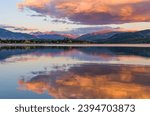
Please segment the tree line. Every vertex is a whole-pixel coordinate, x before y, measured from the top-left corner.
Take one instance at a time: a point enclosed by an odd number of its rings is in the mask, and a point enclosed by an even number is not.
[[[3,44],[66,44],[64,43],[75,44],[73,43],[78,44],[86,44],[91,43],[93,42],[83,41],[70,39],[58,40],[45,40],[47,39],[41,40],[42,39],[37,40],[33,39],[35,40],[4,40],[0,39],[0,43]]]

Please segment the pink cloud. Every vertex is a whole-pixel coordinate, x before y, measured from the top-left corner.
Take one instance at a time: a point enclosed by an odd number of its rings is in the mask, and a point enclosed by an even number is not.
[[[69,19],[70,21],[77,22],[83,24],[97,25],[98,24],[119,24],[133,22],[149,22],[150,20],[150,12],[149,14],[150,8],[150,1],[148,0],[120,0],[122,1],[116,0],[39,0],[24,0],[24,2],[19,3],[18,6],[21,9],[28,8],[41,14],[44,15],[59,19],[59,18],[64,19]]]
[[[28,31],[37,31],[37,29],[24,27],[20,27],[7,25],[0,25],[0,28],[7,29],[11,29],[15,31],[23,31],[21,32]]]

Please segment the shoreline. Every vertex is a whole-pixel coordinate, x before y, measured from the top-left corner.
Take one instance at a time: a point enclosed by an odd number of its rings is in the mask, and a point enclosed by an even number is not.
[[[37,47],[35,46],[39,47],[37,46],[41,47],[39,46],[44,47],[150,47],[150,44],[0,44],[0,47],[8,47],[6,46],[11,47],[9,46],[16,47],[14,46],[19,47],[20,47],[24,46],[22,47],[26,46],[30,47],[34,46]]]

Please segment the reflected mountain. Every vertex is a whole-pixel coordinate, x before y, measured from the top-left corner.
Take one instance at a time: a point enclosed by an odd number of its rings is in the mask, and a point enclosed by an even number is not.
[[[71,67],[66,71],[64,70],[50,71],[44,74],[39,74],[37,71],[37,74],[29,79],[26,78],[19,80],[20,90],[26,90],[34,92],[40,94],[44,94],[46,91],[51,96],[55,98],[77,98],[75,99],[84,98],[116,98],[120,98],[118,99],[127,98],[150,98],[150,68],[149,66],[145,66],[117,65],[112,65],[92,64],[84,64],[80,65]]]
[[[59,60],[59,62],[66,62],[68,60],[74,64],[79,63],[89,63],[108,64],[131,64],[150,65],[150,60],[149,58],[150,52],[148,52],[149,48],[116,48],[112,47],[108,48],[102,47],[86,47],[82,48],[62,47],[53,47],[35,48],[31,48],[31,49],[27,47],[25,50],[25,48],[21,49],[22,48],[10,49],[1,49],[0,54],[0,63],[9,63],[22,62],[33,61],[45,60],[55,62]],[[136,55],[136,52],[132,53],[132,51],[138,51]]]
[[[26,46],[24,47],[0,47],[0,60],[4,60],[8,58],[10,58],[14,56],[18,56],[32,54],[36,53],[41,54],[51,53],[52,54],[56,54],[64,51],[64,49],[60,49],[56,47],[57,48],[50,48],[50,49],[46,47],[30,47]]]
[[[66,56],[81,59],[89,58],[90,59],[94,57],[96,57],[95,60],[98,60],[99,58],[107,60],[108,57],[108,60],[114,58],[114,56],[132,56],[148,58],[150,57],[150,48],[146,48],[122,47],[86,47],[0,47],[0,61],[3,61],[7,59],[12,57],[29,55],[36,56],[43,56],[41,55],[47,56],[51,56],[55,57],[60,56]]]

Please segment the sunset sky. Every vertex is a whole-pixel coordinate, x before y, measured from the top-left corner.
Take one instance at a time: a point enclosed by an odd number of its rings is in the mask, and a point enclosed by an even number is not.
[[[83,33],[87,33],[90,31],[96,31],[108,29],[116,29],[139,30],[150,29],[150,0],[0,0],[0,28],[16,31],[27,32],[34,32],[38,31],[45,32],[49,32],[53,31],[73,33],[73,32],[78,33],[76,32]]]

